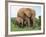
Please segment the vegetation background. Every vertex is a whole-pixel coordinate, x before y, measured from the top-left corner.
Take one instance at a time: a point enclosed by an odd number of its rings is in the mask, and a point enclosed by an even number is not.
[[[38,18],[35,18],[35,22],[34,27],[29,27],[31,28],[27,27],[21,28],[17,26],[15,21],[15,17],[12,17],[11,20],[11,31],[27,31],[36,30],[40,30],[41,28],[41,16],[38,16]]]

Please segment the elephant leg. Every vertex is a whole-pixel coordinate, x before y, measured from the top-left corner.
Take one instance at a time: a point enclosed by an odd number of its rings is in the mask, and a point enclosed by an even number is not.
[[[30,18],[30,22],[31,26],[30,24],[31,28],[33,26],[33,22]]]
[[[27,26],[26,25],[26,20],[24,18],[23,23],[23,27]]]
[[[29,28],[31,24],[30,23],[30,19],[28,17],[28,26]]]
[[[22,27],[24,27],[24,20],[22,20]]]
[[[29,21],[25,20],[25,26],[28,27],[28,22]]]
[[[31,18],[32,22],[31,21],[32,25],[33,27],[35,23],[35,17],[33,17]]]

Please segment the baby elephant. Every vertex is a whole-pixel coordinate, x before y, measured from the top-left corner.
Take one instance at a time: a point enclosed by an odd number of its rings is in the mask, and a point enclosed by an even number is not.
[[[23,19],[20,17],[16,17],[16,23],[19,27],[23,27]]]

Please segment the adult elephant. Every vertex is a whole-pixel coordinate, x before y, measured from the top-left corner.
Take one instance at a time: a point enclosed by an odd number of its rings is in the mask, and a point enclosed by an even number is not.
[[[30,8],[20,8],[17,14],[17,16],[23,18],[25,22],[26,20],[28,22],[28,26],[33,26],[34,25],[35,15],[35,10]]]

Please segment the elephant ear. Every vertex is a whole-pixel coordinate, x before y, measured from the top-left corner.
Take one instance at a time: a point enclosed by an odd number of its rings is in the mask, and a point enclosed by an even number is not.
[[[31,17],[32,9],[28,8],[27,7],[24,11],[24,13],[27,15],[25,16]]]

